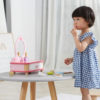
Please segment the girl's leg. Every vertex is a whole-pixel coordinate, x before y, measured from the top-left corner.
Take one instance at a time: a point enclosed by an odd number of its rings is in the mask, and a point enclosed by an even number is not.
[[[82,95],[82,100],[91,100],[91,95],[90,97],[89,89],[87,88],[80,88]]]

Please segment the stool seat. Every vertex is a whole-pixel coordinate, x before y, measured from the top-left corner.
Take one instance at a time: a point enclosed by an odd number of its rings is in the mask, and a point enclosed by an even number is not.
[[[91,91],[90,94],[91,95],[95,96],[99,96],[100,98],[100,90],[98,91]]]

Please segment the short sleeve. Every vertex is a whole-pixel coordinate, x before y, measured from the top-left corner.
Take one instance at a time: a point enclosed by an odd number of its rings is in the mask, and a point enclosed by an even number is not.
[[[89,47],[94,48],[98,45],[98,42],[95,38],[93,34],[92,33],[91,38],[93,41],[93,43],[89,45]]]
[[[98,44],[98,42],[95,38],[92,32],[87,32],[89,33],[84,33],[86,34],[82,35],[81,40],[82,41],[86,38],[91,36],[91,38],[93,41],[93,43],[88,46],[91,48],[95,48]]]

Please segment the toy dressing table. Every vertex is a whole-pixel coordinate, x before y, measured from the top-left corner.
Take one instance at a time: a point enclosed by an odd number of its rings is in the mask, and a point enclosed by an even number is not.
[[[18,72],[22,73],[26,73],[24,74],[27,75],[31,72],[36,72],[44,70],[43,69],[43,60],[34,60],[36,61],[30,60],[27,56],[26,47],[24,41],[22,37],[19,37],[16,41],[14,47],[15,51],[14,49],[15,53],[15,56],[11,59],[10,66],[10,73],[9,71],[10,76],[12,76],[16,73]]]
[[[61,81],[73,78],[73,74],[68,74],[64,76],[47,75],[42,73],[43,72],[40,72],[32,74],[25,75],[24,73],[18,73],[13,76],[14,77],[10,76],[9,77],[9,72],[5,72],[7,73],[1,73],[0,76],[0,80],[7,81],[18,82],[22,82],[21,90],[19,100],[26,100],[26,96],[27,92],[28,83],[30,83],[30,100],[36,100],[36,82],[48,82],[49,89],[51,97],[51,100],[58,100],[57,98],[55,86],[54,81]]]

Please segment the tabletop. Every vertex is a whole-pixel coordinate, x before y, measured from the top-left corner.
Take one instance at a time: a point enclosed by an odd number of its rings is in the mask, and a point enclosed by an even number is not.
[[[9,75],[9,72],[3,72],[5,73],[0,73],[0,80],[7,81],[11,81],[24,82],[43,82],[54,81],[58,81],[70,79],[74,77],[73,73],[64,75],[57,76],[55,75],[47,75],[47,74],[42,72],[34,73],[33,73],[26,75],[23,73],[17,73],[12,76]]]

